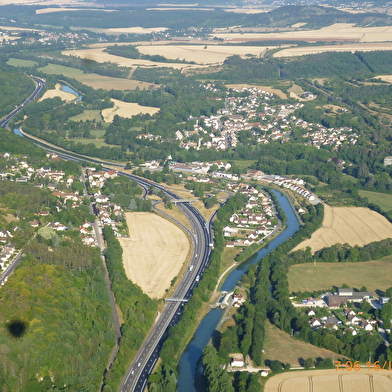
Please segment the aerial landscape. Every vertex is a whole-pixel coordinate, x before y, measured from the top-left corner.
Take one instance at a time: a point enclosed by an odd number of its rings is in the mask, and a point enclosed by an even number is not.
[[[392,385],[392,2],[379,0],[360,3],[346,0],[215,0],[155,2],[147,0],[6,0],[0,1],[0,251],[0,392],[331,392],[389,392]]]

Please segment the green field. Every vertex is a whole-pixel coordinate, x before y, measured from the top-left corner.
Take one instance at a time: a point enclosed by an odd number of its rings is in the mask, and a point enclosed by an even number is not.
[[[229,160],[225,159],[227,160],[221,160],[224,162],[234,162],[235,165],[242,169],[247,168],[248,168],[258,160]]]
[[[272,360],[278,360],[284,363],[290,363],[292,367],[300,366],[299,359],[314,358],[331,358],[339,356],[338,354],[326,349],[317,347],[305,342],[292,338],[290,335],[274,326],[267,321],[266,324],[266,336],[264,345],[265,355],[265,359]]]
[[[38,63],[34,61],[30,60],[26,60],[13,58],[10,58],[7,62],[8,65],[16,67],[33,67],[38,65]]]
[[[392,195],[388,194],[381,193],[362,190],[357,191],[361,197],[365,197],[368,198],[369,202],[376,204],[384,211],[388,211],[392,210]]]
[[[108,144],[102,139],[90,139],[85,138],[81,139],[69,139],[67,140],[71,140],[75,143],[88,144],[94,144],[97,148],[106,147],[113,147],[113,146]]]
[[[329,290],[334,286],[341,287],[344,283],[351,287],[358,289],[365,285],[369,291],[384,290],[392,286],[392,256],[387,256],[379,260],[375,261],[351,263],[330,263],[302,264],[294,265],[290,267],[288,275],[289,288],[290,292],[305,291]]]
[[[95,120],[96,122],[103,121],[100,110],[85,110],[84,112],[80,114],[69,118],[69,120],[78,122],[79,121],[85,121],[90,120],[88,121],[93,121]]]

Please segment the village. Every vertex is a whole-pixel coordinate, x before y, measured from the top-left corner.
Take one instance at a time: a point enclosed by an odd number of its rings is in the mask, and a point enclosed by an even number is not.
[[[328,146],[336,148],[345,143],[355,144],[359,136],[349,127],[329,128],[319,124],[310,123],[296,117],[293,113],[304,106],[302,102],[272,105],[274,94],[257,87],[242,87],[241,89],[229,88],[225,100],[225,108],[220,110],[218,114],[214,115],[195,118],[190,116],[189,120],[197,121],[193,131],[183,130],[176,130],[176,136],[181,148],[188,149],[193,148],[197,150],[204,148],[220,150],[225,150],[236,147],[241,137],[241,132],[248,131],[246,138],[254,140],[259,144],[267,144],[274,141],[289,142],[294,129],[301,130],[305,145],[312,145],[318,148]],[[201,85],[208,90],[217,91],[214,84]],[[140,138],[154,138],[154,135],[139,135]]]
[[[378,330],[377,321],[367,313],[363,309],[381,309],[383,305],[389,301],[389,297],[382,297],[376,298],[374,292],[356,291],[351,288],[346,288],[338,288],[336,292],[326,292],[322,294],[317,298],[310,297],[300,301],[293,297],[290,297],[294,306],[302,313],[302,309],[306,309],[305,312],[309,319],[309,324],[312,330],[323,329],[335,330],[342,329],[344,333],[348,333],[354,336],[361,333],[367,333]],[[364,303],[369,305],[363,305]]]
[[[4,270],[19,251],[10,241],[23,224],[27,224],[36,233],[40,233],[40,229],[47,227],[60,234],[70,230],[77,230],[83,243],[89,246],[97,246],[97,239],[92,222],[84,221],[80,226],[75,227],[66,221],[53,221],[56,214],[69,209],[76,210],[85,204],[87,198],[94,202],[94,212],[97,216],[101,227],[107,225],[111,226],[116,236],[121,237],[125,233],[121,228],[123,219],[115,219],[124,216],[124,212],[120,205],[110,202],[109,197],[101,194],[101,190],[104,186],[107,179],[117,177],[117,172],[113,170],[105,171],[97,171],[94,167],[86,169],[86,177],[88,188],[94,193],[91,195],[85,194],[83,184],[80,178],[73,176],[66,176],[64,171],[58,170],[52,170],[50,166],[35,167],[27,162],[29,156],[14,157],[9,153],[3,153],[0,158],[4,158],[9,164],[6,169],[0,172],[0,179],[7,179],[21,183],[30,183],[39,188],[47,188],[57,199],[55,210],[45,209],[36,213],[34,219],[24,222],[17,217],[18,223],[11,231],[0,226],[0,269]],[[60,159],[55,153],[47,153],[46,158],[54,163]]]

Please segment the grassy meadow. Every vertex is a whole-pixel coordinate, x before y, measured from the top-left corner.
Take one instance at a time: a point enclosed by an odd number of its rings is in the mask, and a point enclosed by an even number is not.
[[[11,66],[18,67],[33,67],[37,65],[38,65],[38,63],[34,61],[30,60],[18,59],[14,58],[10,58],[6,63]]]
[[[288,275],[289,288],[290,292],[326,290],[330,289],[334,286],[341,287],[345,282],[349,287],[360,288],[365,285],[369,291],[384,290],[392,286],[391,275],[392,277],[392,256],[387,256],[379,260],[366,262],[348,263],[332,263],[300,264],[291,266]]]
[[[109,90],[113,89],[118,90],[133,90],[138,87],[141,89],[146,89],[153,84],[135,80],[103,76],[93,73],[86,74],[83,71],[75,68],[50,63],[44,67],[38,68],[38,70],[44,73],[49,74],[65,75],[66,76],[74,79],[95,89],[100,89]]]
[[[292,367],[300,366],[299,359],[314,358],[332,358],[337,355],[329,350],[317,347],[305,342],[292,338],[290,335],[274,326],[268,322],[266,322],[266,337],[264,346],[265,354],[265,358],[271,360],[278,360],[284,363],[290,363]]]
[[[99,110],[85,110],[84,112],[78,115],[68,118],[72,121],[77,121],[75,122],[82,121],[94,121],[98,122],[103,120],[101,115],[101,111]],[[95,132],[103,132],[104,134],[104,130],[102,131],[91,131],[92,135]],[[101,138],[104,135],[102,134]]]
[[[365,197],[368,198],[369,202],[376,204],[384,211],[388,211],[392,210],[392,195],[388,194],[362,190],[357,191],[361,197]]]

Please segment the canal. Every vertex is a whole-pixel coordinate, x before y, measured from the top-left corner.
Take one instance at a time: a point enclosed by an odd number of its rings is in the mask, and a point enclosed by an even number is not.
[[[219,308],[214,308],[202,320],[197,329],[192,340],[180,358],[179,367],[179,376],[177,382],[178,391],[185,392],[196,392],[194,383],[197,364],[202,354],[204,348],[208,343],[222,315],[223,310]],[[288,200],[284,195],[277,191],[273,190],[278,201],[287,218],[286,227],[283,231],[268,244],[254,255],[240,265],[229,274],[222,285],[221,290],[229,292],[232,291],[249,266],[257,262],[296,232],[299,227],[298,221],[292,208]]]

